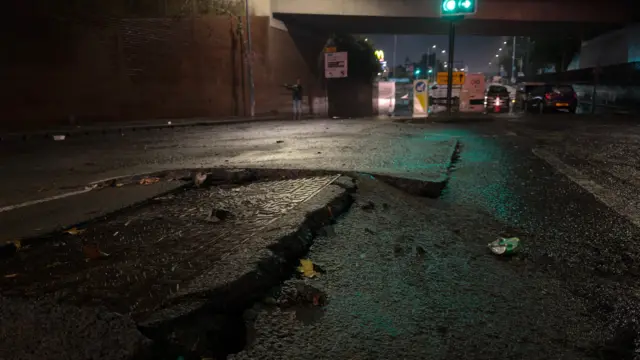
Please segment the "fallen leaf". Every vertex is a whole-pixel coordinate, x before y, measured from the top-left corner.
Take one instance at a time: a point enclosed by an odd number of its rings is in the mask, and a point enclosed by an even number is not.
[[[300,263],[301,265],[302,266],[298,267],[298,271],[300,272],[306,277],[312,278],[318,274],[314,269],[314,267],[312,261],[307,259],[300,259]]]
[[[152,184],[157,183],[160,181],[160,178],[154,177],[150,177],[152,178],[145,178],[141,179],[139,183],[142,185],[148,185]]]
[[[23,246],[21,244],[21,240],[11,240],[6,243],[10,243],[12,244],[17,248],[15,249],[19,249]]]
[[[15,274],[10,274],[3,276],[6,278],[14,278],[18,276],[18,274],[17,274],[13,273]]]
[[[102,252],[96,244],[92,244],[94,245],[87,245],[83,246],[83,252],[86,258],[95,260],[96,259],[103,259],[109,257],[109,254]]]
[[[87,230],[85,229],[79,229],[75,227],[74,227],[65,231],[65,233],[67,233],[71,235],[78,235]]]

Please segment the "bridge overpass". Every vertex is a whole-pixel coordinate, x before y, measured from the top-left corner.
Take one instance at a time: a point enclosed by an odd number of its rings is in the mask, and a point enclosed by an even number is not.
[[[255,15],[268,15],[280,20],[287,24],[297,24],[320,31],[368,34],[380,33],[395,34],[446,34],[448,30],[447,23],[440,18],[441,0],[253,0],[252,5]],[[638,20],[632,9],[633,2],[628,0],[593,1],[576,0],[479,0],[477,13],[461,22],[457,28],[458,35],[515,36],[531,36],[547,32],[577,35],[586,38],[614,29]]]
[[[441,0],[250,0],[250,10],[254,16],[269,18],[269,25],[266,63],[269,68],[279,69],[290,77],[300,73],[302,68],[293,69],[294,58],[304,59],[309,74],[303,80],[315,92],[328,94],[329,105],[339,98],[350,97],[351,107],[371,107],[371,99],[366,99],[367,89],[355,87],[349,90],[347,85],[341,85],[340,93],[325,92],[327,88],[322,79],[323,75],[319,65],[320,55],[328,37],[333,33],[370,34],[417,34],[446,35],[449,30],[449,23],[440,16]],[[633,8],[634,0],[617,0],[599,1],[577,0],[479,0],[477,13],[459,22],[456,29],[457,35],[506,36],[533,36],[547,34],[578,37],[587,40],[606,32],[622,27],[639,20]],[[286,54],[284,50],[294,45],[296,54]],[[358,93],[358,99],[351,95]]]

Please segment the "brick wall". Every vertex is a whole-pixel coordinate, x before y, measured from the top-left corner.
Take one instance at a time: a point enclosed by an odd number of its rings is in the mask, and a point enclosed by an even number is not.
[[[84,23],[74,22],[57,23],[50,20],[39,31],[30,30],[28,46],[14,46],[10,57],[3,59],[2,99],[0,109],[0,130],[34,129],[61,124],[135,120],[160,118],[244,116],[249,112],[248,89],[244,68],[242,39],[237,35],[237,22],[225,16],[206,16],[194,19],[142,19]],[[317,103],[323,92],[311,60],[321,51],[324,37],[306,34],[307,47],[299,47],[290,32],[270,27],[268,17],[252,17],[253,57],[257,114],[290,112],[290,95],[281,85],[301,77],[310,103]],[[46,29],[58,29],[59,34],[49,35]]]

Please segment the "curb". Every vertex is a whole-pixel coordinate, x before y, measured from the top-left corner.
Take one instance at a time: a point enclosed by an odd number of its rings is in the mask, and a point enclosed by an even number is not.
[[[45,131],[5,133],[0,133],[0,142],[17,141],[27,141],[31,139],[41,138],[47,140],[53,140],[53,135],[63,135],[67,137],[86,136],[93,134],[100,133],[104,135],[111,133],[122,133],[125,131],[135,132],[139,130],[153,130],[172,129],[190,127],[210,127],[224,125],[230,125],[242,123],[248,123],[268,121],[277,121],[296,120],[283,116],[263,116],[265,117],[244,118],[221,120],[202,120],[179,122],[174,123],[169,120],[159,120],[153,123],[136,125],[124,123],[120,126],[112,125],[102,127],[98,126],[95,127],[89,126],[85,129],[81,127],[64,129],[53,129]],[[321,118],[313,116],[306,116],[300,120],[307,120]]]

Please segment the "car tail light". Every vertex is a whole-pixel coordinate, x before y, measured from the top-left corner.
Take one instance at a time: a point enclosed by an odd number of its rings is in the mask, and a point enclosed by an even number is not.
[[[549,100],[551,99],[551,95],[550,93],[546,93],[545,95],[545,99]]]
[[[500,97],[496,97],[496,101],[495,103],[496,107],[499,107],[500,105]]]

